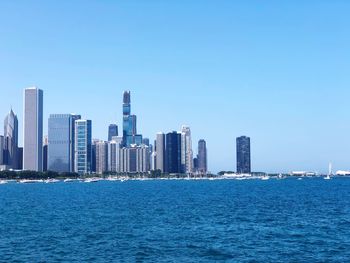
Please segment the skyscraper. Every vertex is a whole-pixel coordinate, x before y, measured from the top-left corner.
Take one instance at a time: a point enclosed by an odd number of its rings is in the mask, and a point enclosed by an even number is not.
[[[198,172],[202,174],[206,174],[207,172],[207,152],[206,141],[202,139],[198,141]]]
[[[251,162],[250,143],[250,138],[245,136],[241,136],[236,139],[237,163],[237,173],[251,173]]]
[[[4,123],[4,142],[3,151],[4,149],[3,158],[3,163],[13,169],[18,169],[18,152],[17,154],[18,148],[18,121],[17,117],[11,109],[9,113],[5,118]]]
[[[76,120],[75,123],[75,172],[82,174],[86,174],[91,172],[92,152],[92,124],[91,120]]]
[[[146,145],[132,145],[129,147],[125,147],[120,150],[121,172],[132,173],[144,173],[149,171],[150,167],[150,154],[149,147]]]
[[[170,133],[166,134],[166,172],[171,173],[181,173],[181,134],[175,131]]]
[[[43,171],[43,91],[35,87],[26,88],[24,92],[24,140],[23,159],[23,170]]]
[[[81,119],[81,115],[73,114],[71,114],[71,133],[71,140],[70,144],[71,148],[70,152],[71,154],[71,161],[70,172],[74,172],[75,170],[75,134],[76,120],[80,120]]]
[[[110,124],[108,130],[108,141],[112,141],[112,138],[118,136],[118,126],[115,124]]]
[[[96,143],[96,173],[101,174],[107,172],[108,168],[108,143],[104,141],[100,141]]]
[[[113,137],[113,140],[108,143],[108,171],[113,172],[120,172],[120,150],[122,142],[122,137]]]
[[[48,171],[48,136],[44,136],[43,145],[43,170],[44,172]]]
[[[157,133],[156,138],[156,160],[156,169],[161,171],[163,174],[165,171],[165,134],[163,133]]]
[[[130,145],[135,144],[139,145],[142,144],[142,135],[137,134],[137,119],[136,115],[131,115],[131,98],[130,91],[124,91],[123,98],[123,146],[129,147]]]
[[[184,173],[191,174],[193,171],[193,156],[192,145],[191,132],[190,127],[186,126],[182,126],[181,135],[181,158],[182,172]]]
[[[0,135],[0,165],[3,165],[4,163],[4,157],[3,159],[4,153],[4,136]]]
[[[51,114],[49,118],[48,125],[48,140],[49,144],[48,149],[48,170],[59,172],[74,172],[74,140],[75,120],[80,119],[80,115],[64,114]]]

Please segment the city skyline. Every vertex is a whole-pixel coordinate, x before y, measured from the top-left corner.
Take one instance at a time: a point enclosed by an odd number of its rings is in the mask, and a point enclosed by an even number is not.
[[[328,162],[332,162],[336,169],[349,170],[347,151],[350,146],[347,99],[350,95],[348,71],[350,54],[345,44],[349,42],[347,12],[350,4],[343,1],[315,3],[299,2],[298,6],[291,3],[232,3],[224,0],[221,4],[205,2],[200,5],[193,3],[149,3],[140,11],[131,3],[91,3],[84,5],[84,12],[79,12],[82,5],[79,1],[73,5],[61,4],[16,3],[2,2],[0,22],[5,37],[0,42],[2,61],[0,65],[0,91],[7,96],[0,106],[0,113],[3,119],[12,107],[19,120],[19,145],[23,146],[22,136],[23,124],[22,89],[35,84],[45,91],[44,136],[47,132],[47,121],[50,113],[76,113],[93,120],[93,137],[106,140],[108,124],[116,123],[121,130],[120,95],[125,89],[133,92],[133,105],[132,113],[138,116],[138,127],[143,135],[153,139],[158,131],[178,130],[183,124],[191,126],[193,149],[197,153],[196,142],[203,137],[208,143],[210,160],[208,171],[235,170],[235,138],[244,134],[252,138],[252,170],[270,172],[300,170],[327,172]],[[223,127],[221,141],[215,133],[219,126]],[[77,18],[81,22],[76,30],[71,26]],[[17,10],[29,10],[18,17]],[[61,10],[60,16],[54,14],[54,10]],[[93,22],[88,17],[97,17]],[[33,11],[38,15],[32,18]]]

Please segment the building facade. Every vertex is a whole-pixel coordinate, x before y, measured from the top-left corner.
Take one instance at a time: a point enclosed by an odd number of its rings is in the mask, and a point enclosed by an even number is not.
[[[24,136],[23,143],[24,141],[23,158],[23,170],[42,171],[43,169],[43,91],[35,87],[31,88],[26,88],[24,92]]]
[[[87,174],[91,172],[92,154],[92,124],[91,120],[76,120],[75,123],[75,172],[81,174]]]
[[[131,115],[131,98],[130,91],[124,91],[123,98],[123,146],[125,147],[129,147],[133,144],[139,145],[142,144],[142,135],[138,134],[137,133],[137,119],[136,115]]]
[[[120,151],[123,139],[121,138],[123,137],[113,137],[113,140],[108,143],[108,171],[116,173],[118,173],[121,171],[120,164]]]
[[[108,171],[108,143],[104,141],[100,141],[96,143],[96,173],[98,174],[102,174]]]
[[[193,171],[193,156],[192,143],[191,132],[190,127],[186,126],[182,126],[181,133],[181,160],[182,172],[184,173],[191,174]]]
[[[241,136],[236,139],[236,159],[237,157],[236,163],[237,173],[244,174],[248,173],[247,174],[251,173],[251,159],[250,142],[250,138],[245,136]]]
[[[74,154],[75,121],[81,118],[80,115],[66,114],[51,114],[49,118],[48,125],[48,170],[58,172],[74,172]]]
[[[202,139],[198,141],[198,157],[197,155],[198,167],[197,172],[201,174],[206,174],[207,172],[207,150],[206,141]]]
[[[113,137],[117,137],[118,135],[118,125],[114,124],[110,124],[108,130],[108,141],[112,141]]]
[[[156,170],[160,170],[163,174],[165,171],[165,134],[163,133],[157,133],[156,138],[155,148],[156,156],[156,163],[155,168]]]
[[[19,164],[18,161],[18,121],[17,117],[13,111],[12,108],[9,113],[5,118],[4,123],[4,135],[3,156],[3,163],[13,169],[18,169]]]
[[[166,169],[165,169],[167,173],[180,173],[182,172],[181,165],[181,134],[175,131],[170,133],[166,134],[166,145],[165,150],[166,148],[166,155],[165,153],[166,158],[165,161]]]
[[[4,153],[4,136],[0,135],[0,165],[3,165],[4,163],[4,157],[3,159]]]

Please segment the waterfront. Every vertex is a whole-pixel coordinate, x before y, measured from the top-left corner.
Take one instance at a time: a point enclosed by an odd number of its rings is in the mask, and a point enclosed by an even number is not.
[[[350,244],[350,178],[336,178],[332,180],[325,180],[318,178],[299,180],[289,178],[284,180],[232,180],[196,181],[176,180],[118,181],[102,181],[95,184],[70,183],[42,184],[6,184],[0,186],[0,246],[1,262],[109,262],[114,261],[135,262],[164,262],[247,261],[270,262],[282,261],[303,262],[347,262],[350,258],[348,248]]]

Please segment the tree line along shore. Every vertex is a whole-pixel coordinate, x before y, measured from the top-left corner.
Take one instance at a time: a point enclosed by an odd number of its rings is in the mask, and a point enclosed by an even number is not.
[[[126,178],[124,177],[133,178],[150,178],[154,179],[161,178],[186,178],[191,177],[191,178],[214,177],[218,176],[213,174],[201,175],[174,174],[167,174],[163,173],[159,170],[155,170],[157,171],[152,171],[148,173],[114,173],[94,174],[90,174],[80,175],[77,173],[61,173],[50,171],[43,172],[29,171],[0,171],[0,179],[5,180],[21,180],[26,179],[30,180],[31,179],[35,180],[56,179],[70,179],[85,178],[98,177],[100,178],[117,177]]]

